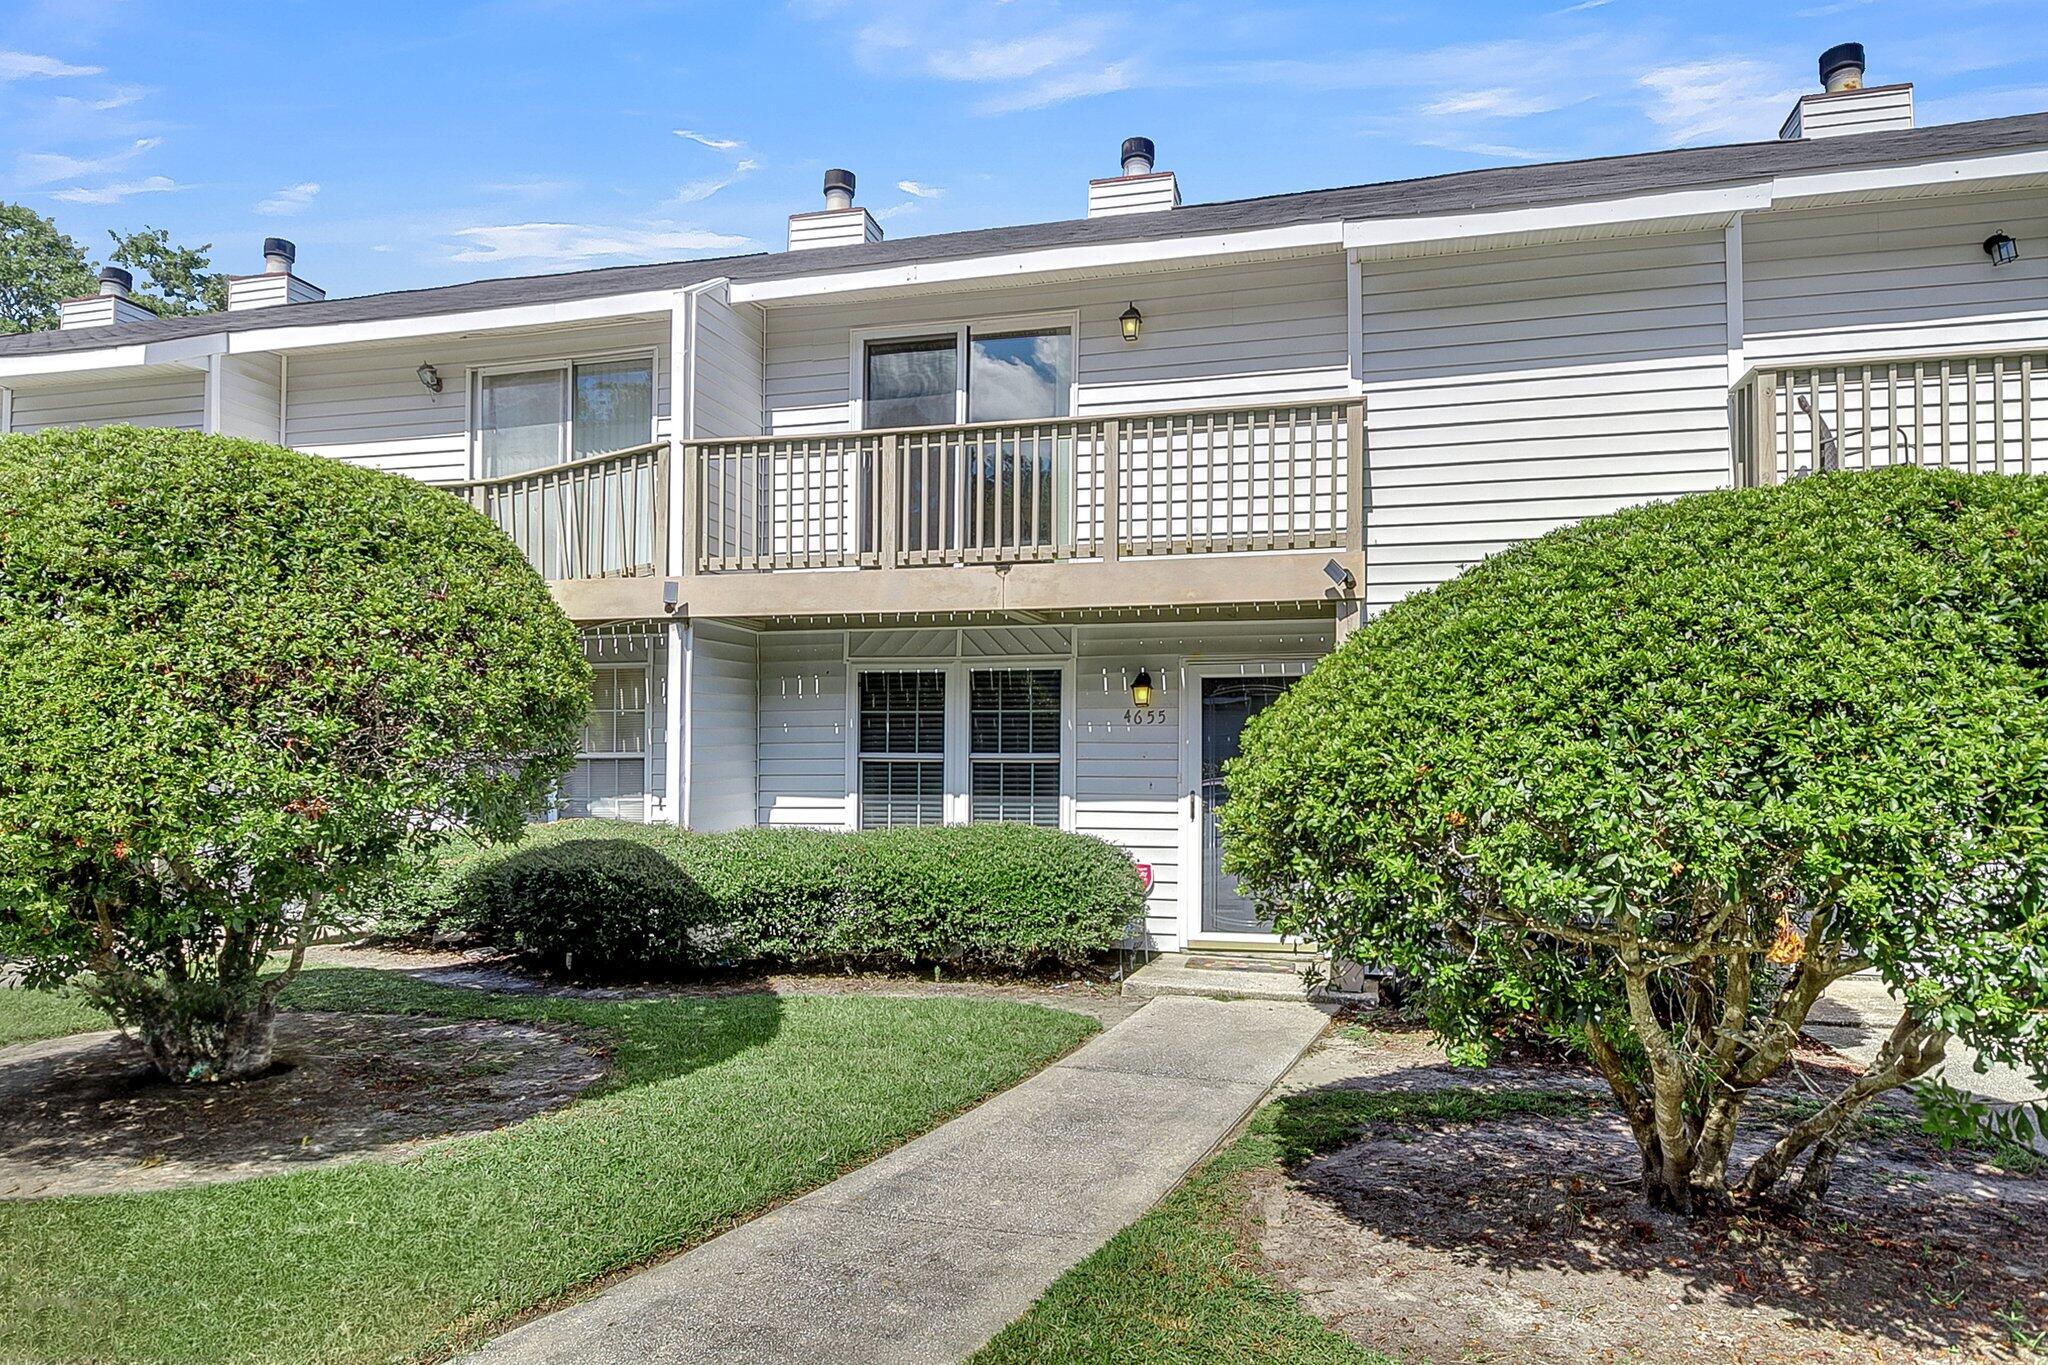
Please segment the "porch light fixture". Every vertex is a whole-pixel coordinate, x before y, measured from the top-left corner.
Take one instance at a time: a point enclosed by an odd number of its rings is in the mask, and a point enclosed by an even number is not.
[[[1127,342],[1134,342],[1139,339],[1143,317],[1133,302],[1120,316],[1120,322],[1123,339]]]
[[[2005,232],[1999,231],[1986,239],[1983,244],[1983,249],[1990,258],[1994,267],[2001,267],[2017,261],[2019,254],[2016,240]]]
[[[1153,700],[1153,687],[1149,672],[1141,668],[1131,684],[1131,697],[1134,706],[1141,708],[1149,707]]]
[[[436,367],[430,363],[423,363],[416,368],[416,376],[424,388],[433,393],[440,393],[443,389],[443,382]]]

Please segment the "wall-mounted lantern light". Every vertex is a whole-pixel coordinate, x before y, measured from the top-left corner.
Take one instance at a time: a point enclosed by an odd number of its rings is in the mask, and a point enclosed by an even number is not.
[[[1982,246],[1996,268],[2016,262],[2019,254],[2016,240],[2007,233],[2000,231],[1987,238]]]
[[[1131,697],[1134,706],[1141,708],[1149,707],[1153,700],[1153,687],[1149,672],[1141,668],[1133,680],[1131,687]]]
[[[1120,322],[1123,339],[1127,342],[1134,342],[1139,339],[1143,317],[1133,302],[1120,316]]]
[[[440,393],[443,388],[443,382],[436,367],[430,363],[424,363],[416,368],[416,376],[424,388],[433,393]]]

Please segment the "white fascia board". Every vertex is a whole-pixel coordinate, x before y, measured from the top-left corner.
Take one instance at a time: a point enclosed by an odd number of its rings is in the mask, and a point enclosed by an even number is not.
[[[1473,213],[1350,221],[1344,226],[1344,246],[1362,251],[1442,242],[1446,244],[1472,239],[1556,232],[1578,232],[1598,227],[1646,224],[1664,220],[1695,222],[1768,207],[1771,200],[1768,180],[1701,190],[1685,190]]]
[[[676,290],[663,289],[608,296],[400,318],[363,320],[355,322],[257,328],[228,334],[229,353],[288,351],[370,342],[402,340],[459,333],[542,326],[645,314],[669,314]]]
[[[1976,157],[1818,172],[1777,177],[1772,183],[1772,204],[1777,207],[1798,207],[1824,202],[1832,198],[1863,199],[1891,194],[1910,195],[1953,186],[1959,189],[1984,188],[1986,182],[2023,182],[2048,177],[2048,147]]]
[[[1337,250],[1342,247],[1342,223],[1333,221],[1197,236],[1050,248],[936,262],[906,264],[732,285],[729,301],[761,304],[814,298],[820,295],[927,285],[1008,280],[1041,275],[1278,251]]]
[[[177,365],[204,370],[209,358],[227,350],[224,334],[215,333],[152,343],[133,342],[92,349],[0,357],[0,378],[27,378],[159,365]]]

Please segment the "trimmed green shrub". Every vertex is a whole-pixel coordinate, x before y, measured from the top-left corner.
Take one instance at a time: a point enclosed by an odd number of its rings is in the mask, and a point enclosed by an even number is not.
[[[1469,1055],[1482,1054],[1511,1016],[1532,1016],[1602,1070],[1641,1146],[1644,1190],[1654,1203],[1692,1212],[1761,1198],[1803,1157],[1795,1202],[1819,1198],[1851,1120],[1881,1092],[1927,1074],[1952,1036],[2048,1081],[2048,566],[2048,480],[1903,469],[1812,478],[1787,487],[1705,494],[1589,520],[1495,557],[1371,621],[1247,728],[1223,813],[1227,865],[1286,931],[1414,978],[1434,1025]],[[1780,1132],[1738,1176],[1728,1168],[1745,1099],[1786,1062],[1814,1000],[1831,982],[1860,969],[1878,970],[1909,1008],[1865,1075]]]
[[[654,841],[606,834],[509,849],[503,857],[471,859],[458,881],[465,913],[484,937],[504,948],[569,970],[597,974],[613,974],[656,966],[668,970],[686,969],[700,958],[691,936],[712,921],[713,901]]]
[[[172,1080],[247,1077],[269,1066],[275,1000],[311,935],[330,925],[349,895],[439,828],[509,837],[573,762],[590,684],[577,633],[509,539],[461,501],[416,481],[253,442],[168,430],[113,427],[0,438],[0,958],[26,959],[31,985],[77,980],[92,1002],[139,1034],[148,1059]]]
[[[1128,854],[1099,839],[1021,825],[999,824],[851,833],[764,829],[702,835],[655,825],[577,819],[533,828],[521,842],[487,848],[458,844],[442,867],[416,880],[412,893],[390,895],[386,929],[456,931],[560,965],[571,955],[577,971],[671,973],[704,966],[952,963],[964,968],[1019,969],[1045,963],[1077,964],[1122,942],[1142,910],[1142,889]]]

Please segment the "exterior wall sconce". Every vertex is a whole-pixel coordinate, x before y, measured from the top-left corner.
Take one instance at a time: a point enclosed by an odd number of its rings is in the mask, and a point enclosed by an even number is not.
[[[424,388],[432,393],[440,393],[443,389],[443,382],[436,367],[430,363],[424,363],[416,368],[416,376]]]
[[[1143,317],[1133,302],[1120,316],[1120,322],[1123,339],[1128,343],[1139,340]]]
[[[1153,702],[1153,685],[1148,671],[1141,668],[1133,680],[1131,687],[1131,696],[1134,707],[1148,708]]]
[[[2001,267],[2017,261],[2019,254],[2016,240],[2005,232],[2000,231],[1987,238],[1982,245],[1994,267]]]

